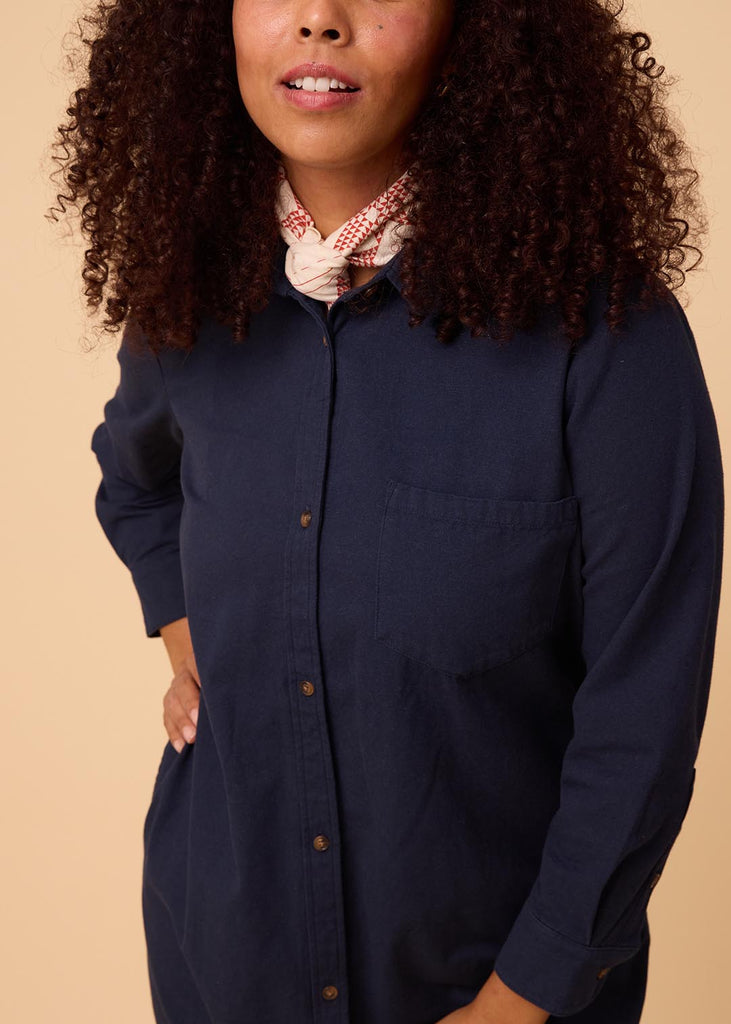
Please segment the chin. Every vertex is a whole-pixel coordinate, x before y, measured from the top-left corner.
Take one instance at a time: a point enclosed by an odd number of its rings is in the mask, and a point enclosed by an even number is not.
[[[320,170],[340,168],[358,162],[362,163],[365,157],[359,156],[357,152],[350,151],[346,152],[333,146],[332,150],[324,148],[321,144],[301,150],[292,150],[290,146],[286,149],[279,148],[280,153],[292,163]]]

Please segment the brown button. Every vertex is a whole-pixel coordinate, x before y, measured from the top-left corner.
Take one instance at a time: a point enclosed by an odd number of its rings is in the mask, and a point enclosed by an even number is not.
[[[300,688],[302,693],[308,696],[314,694],[314,686],[311,681],[307,680],[303,680],[300,684]]]
[[[327,346],[328,344],[327,337],[324,335],[323,334],[322,341],[323,345]]]
[[[316,850],[327,850],[330,844],[330,842],[327,836],[320,834],[313,839],[313,845]]]
[[[597,978],[599,978],[599,979],[603,977],[609,972],[611,968],[607,966],[601,969],[600,970],[597,974]]]
[[[336,987],[332,985],[326,985],[322,990],[322,995],[324,999],[331,1000],[335,999],[338,995],[338,991]]]
[[[312,518],[312,512],[308,509],[303,512],[300,517],[300,522],[303,527],[308,527],[310,523]]]
[[[660,874],[659,872],[655,874],[651,880],[650,885],[650,890],[652,890],[655,886],[659,880],[661,876],[661,872]]]
[[[367,298],[370,298],[378,289],[378,285],[374,284],[367,287],[363,290],[362,295]]]

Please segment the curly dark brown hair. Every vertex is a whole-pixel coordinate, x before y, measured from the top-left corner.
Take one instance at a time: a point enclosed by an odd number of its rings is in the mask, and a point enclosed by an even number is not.
[[[403,244],[401,274],[411,327],[432,315],[438,339],[448,343],[463,329],[508,341],[515,330],[533,327],[540,310],[554,308],[571,349],[585,335],[589,287],[601,279],[606,297],[605,319],[611,331],[622,329],[631,284],[641,284],[640,307],[672,295],[671,287],[684,282],[684,250],[701,250],[684,242],[693,218],[697,238],[708,231],[687,147],[664,102],[663,67],[644,54],[652,40],[643,32],[623,32],[617,12],[598,0],[456,0],[454,31],[446,63],[452,69],[447,92],[429,94],[409,132],[405,153],[417,169],[413,181],[414,232]],[[128,316],[139,321],[151,349],[192,347],[203,314],[229,326],[237,343],[246,339],[251,315],[268,303],[279,228],[274,209],[278,152],[249,117],[238,88],[230,0],[102,0],[84,20],[95,32],[81,43],[89,48],[85,85],[74,91],[55,145],[66,192],[57,195],[61,213],[74,204],[89,242],[82,274],[88,306],[98,308],[109,281],[104,330],[115,333]]]

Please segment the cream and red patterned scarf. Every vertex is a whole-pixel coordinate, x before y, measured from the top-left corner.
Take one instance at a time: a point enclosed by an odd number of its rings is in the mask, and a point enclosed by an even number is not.
[[[377,267],[386,263],[400,250],[404,236],[411,233],[411,222],[408,216],[410,195],[405,186],[412,173],[408,169],[382,193],[340,227],[323,240],[311,216],[296,196],[281,162],[279,166],[277,210],[283,239],[288,243],[285,265],[286,276],[299,291],[326,302],[328,310],[339,296],[352,287],[348,272],[348,264],[364,267]]]

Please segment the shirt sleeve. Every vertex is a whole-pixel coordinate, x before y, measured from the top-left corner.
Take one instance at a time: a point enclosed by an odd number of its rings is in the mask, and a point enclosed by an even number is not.
[[[119,383],[114,395],[104,406],[104,419],[93,432],[91,446],[103,475],[94,499],[96,515],[109,541],[119,557],[129,569],[141,603],[145,630],[148,637],[158,637],[160,626],[186,616],[186,611],[179,553],[179,531],[183,500],[180,482],[180,460],[182,448],[182,433],[170,407],[159,360],[150,349],[139,355],[129,348],[129,320],[124,328],[117,356],[120,369]]]
[[[580,639],[585,671],[573,699],[573,732],[562,761],[559,804],[547,831],[537,877],[495,961],[495,972],[510,987],[554,1016],[569,1016],[583,1009],[597,997],[610,970],[638,953],[646,925],[646,907],[687,812],[693,789],[696,759],[708,701],[721,583],[724,509],[723,471],[715,418],[693,333],[673,293],[669,306],[657,301],[650,311],[628,313],[631,324],[623,335],[612,335],[603,323],[568,360],[564,422],[566,457],[580,511],[583,616]]]

